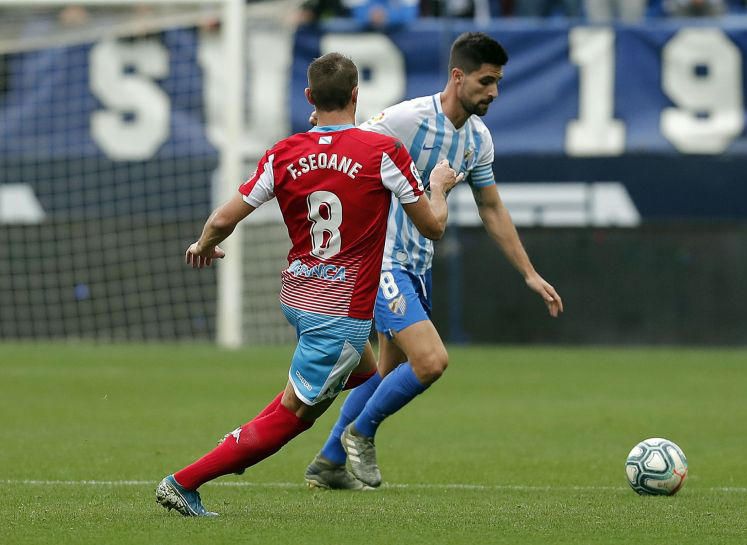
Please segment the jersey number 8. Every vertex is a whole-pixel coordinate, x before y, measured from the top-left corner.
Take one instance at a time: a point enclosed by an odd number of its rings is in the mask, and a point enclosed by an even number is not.
[[[312,245],[311,254],[323,260],[329,259],[341,251],[341,234],[339,229],[342,222],[342,204],[339,198],[333,193],[326,191],[316,191],[307,196],[308,218],[312,223],[310,231]]]
[[[396,283],[396,280],[391,272],[386,271],[381,273],[379,286],[384,296],[387,300],[391,300],[399,294],[399,289]]]

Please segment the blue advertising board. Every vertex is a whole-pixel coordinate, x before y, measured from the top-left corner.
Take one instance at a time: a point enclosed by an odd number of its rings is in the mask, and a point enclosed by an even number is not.
[[[745,129],[747,22],[737,19],[695,21],[658,21],[639,26],[583,26],[561,21],[496,20],[482,30],[502,41],[510,55],[499,97],[484,119],[493,136],[496,154],[494,171],[503,195],[522,225],[637,225],[642,222],[691,220],[744,221],[747,217],[747,136]],[[210,184],[219,158],[214,139],[220,100],[208,105],[209,74],[219,72],[200,56],[201,38],[194,30],[175,30],[142,39],[113,41],[5,56],[0,84],[0,197],[25,194],[19,184],[32,189],[47,214],[98,216],[104,207],[106,214],[203,215],[210,206]],[[287,76],[287,92],[277,93],[276,100],[288,100],[287,113],[293,133],[307,130],[310,107],[304,97],[308,62],[333,49],[353,57],[361,70],[359,121],[400,100],[439,92],[446,83],[449,49],[454,37],[476,27],[468,22],[423,20],[410,28],[384,33],[362,32],[345,23],[299,29],[295,35]],[[190,189],[180,195],[181,209],[170,198],[182,186]],[[120,180],[135,180],[132,188],[122,188]],[[613,208],[625,213],[605,216]],[[59,199],[50,189],[66,195]]]
[[[747,23],[743,19],[699,20],[659,21],[644,25],[582,26],[560,21],[496,21],[482,30],[499,40],[510,54],[499,96],[484,119],[493,136],[496,155],[495,174],[504,191],[517,206],[540,211],[525,225],[564,225],[563,221],[543,221],[541,217],[562,216],[568,200],[537,191],[529,184],[556,183],[557,192],[573,193],[581,182],[593,196],[598,181],[615,183],[618,198],[606,206],[625,210],[625,221],[608,220],[586,221],[577,214],[566,225],[637,225],[642,221],[695,220],[743,220],[747,215],[747,136],[745,132],[745,54],[747,50]],[[417,26],[384,34],[360,33],[343,24],[302,30],[296,34],[290,107],[293,131],[305,130],[310,109],[304,98],[305,68],[312,59],[334,49],[350,55],[362,71],[359,109],[364,118],[399,100],[435,93],[443,89],[448,76],[448,58],[451,42],[463,31],[477,30],[472,25],[447,21],[421,21]],[[594,198],[578,198],[573,207],[594,207]]]
[[[499,99],[483,119],[493,134],[497,154],[565,154],[576,157],[621,155],[627,153],[673,153],[696,154],[747,153],[747,136],[745,132],[745,53],[747,49],[747,23],[737,20],[730,24],[665,22],[650,23],[645,26],[576,26],[561,22],[542,24],[536,22],[498,21],[483,30],[503,43],[511,57],[505,69]],[[388,102],[435,93],[443,88],[448,75],[449,44],[462,32],[475,29],[469,25],[432,21],[386,34],[347,32],[345,25],[306,29],[296,33],[291,111],[294,131],[305,129],[309,108],[304,99],[305,68],[312,59],[336,47],[350,54],[364,73],[361,89],[361,102]],[[388,92],[392,89],[401,90],[399,97]]]

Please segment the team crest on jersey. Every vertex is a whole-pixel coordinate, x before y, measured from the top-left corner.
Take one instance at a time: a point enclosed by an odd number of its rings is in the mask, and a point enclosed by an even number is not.
[[[385,116],[385,112],[382,111],[382,112],[371,118],[370,121],[372,123],[376,123],[382,120]]]
[[[401,316],[405,315],[407,308],[407,303],[404,295],[400,295],[388,302],[388,306],[391,311],[392,312]]]
[[[474,152],[474,149],[472,148],[468,149],[467,149],[464,154],[464,160],[467,161],[471,158]]]

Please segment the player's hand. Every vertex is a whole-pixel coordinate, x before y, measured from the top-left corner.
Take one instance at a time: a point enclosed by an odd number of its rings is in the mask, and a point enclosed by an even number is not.
[[[559,314],[563,312],[563,303],[561,298],[552,285],[545,281],[536,271],[525,279],[527,286],[541,296],[547,307],[550,315],[555,318],[559,316]]]
[[[316,127],[318,123],[318,115],[316,110],[314,110],[310,115],[309,119],[309,123],[312,127]]]
[[[442,159],[431,172],[430,179],[430,186],[432,193],[434,190],[441,191],[445,195],[458,183],[465,177],[463,173],[458,174],[449,165],[448,160]]]
[[[225,256],[225,252],[217,246],[210,248],[201,248],[198,242],[191,244],[187,250],[185,256],[186,263],[194,268],[198,268],[209,267],[214,259],[220,259]]]

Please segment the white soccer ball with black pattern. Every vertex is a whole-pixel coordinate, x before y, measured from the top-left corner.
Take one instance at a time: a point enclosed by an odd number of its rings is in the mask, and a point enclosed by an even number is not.
[[[629,484],[639,495],[673,495],[681,489],[685,482],[688,471],[688,462],[683,452],[674,442],[661,438],[649,438],[636,445],[629,454],[626,463],[626,473]]]

